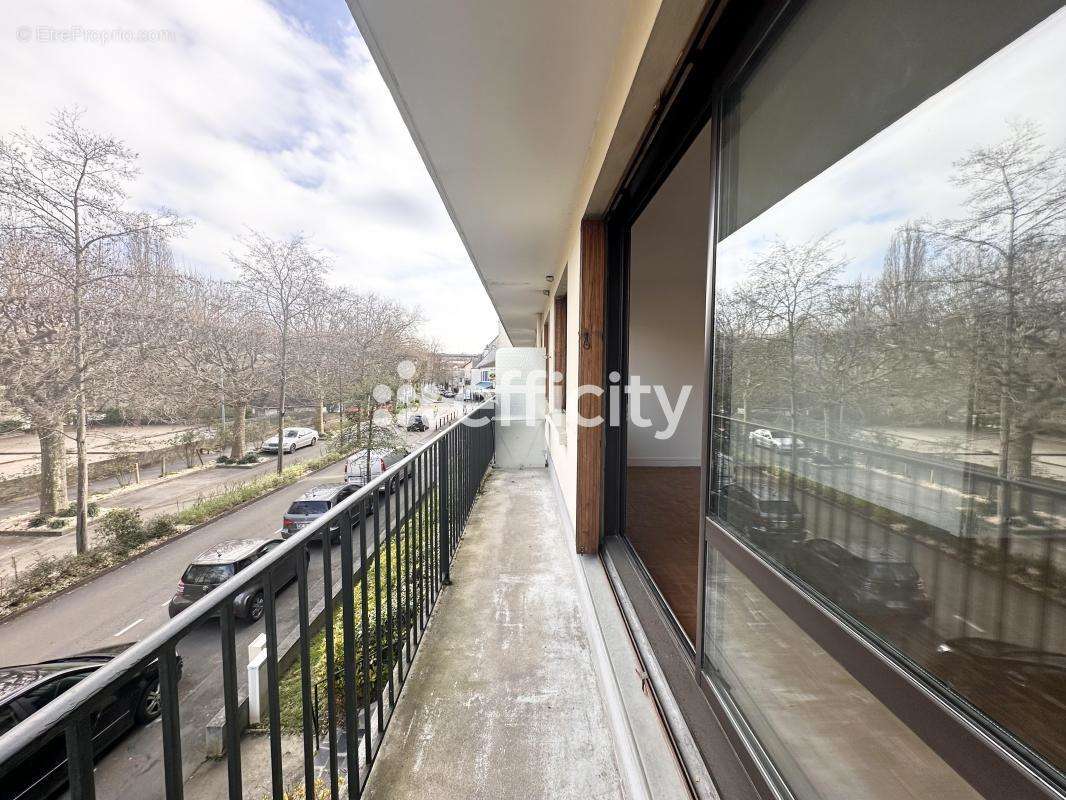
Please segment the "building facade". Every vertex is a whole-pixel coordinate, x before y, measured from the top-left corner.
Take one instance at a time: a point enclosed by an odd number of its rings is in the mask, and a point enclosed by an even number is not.
[[[545,451],[577,551],[601,558],[638,631],[634,638],[670,724],[685,727],[713,781],[722,798],[1066,798],[1066,179],[1066,9],[1046,0],[919,3],[908,0],[474,2],[349,2],[514,346],[543,346],[549,374]]]

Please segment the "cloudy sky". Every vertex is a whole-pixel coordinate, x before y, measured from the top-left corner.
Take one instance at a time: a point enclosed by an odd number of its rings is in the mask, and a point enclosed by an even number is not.
[[[343,0],[86,0],[76,3],[53,0],[5,0],[0,45],[0,136],[19,126],[40,133],[54,109],[75,104],[85,107],[88,126],[121,137],[140,154],[141,175],[130,195],[137,207],[168,207],[195,221],[192,230],[174,245],[180,263],[219,275],[230,271],[224,253],[246,224],[278,237],[303,231],[332,256],[336,266],[332,281],[394,297],[420,307],[427,320],[425,331],[451,351],[478,351],[496,331],[496,316]],[[138,41],[115,41],[115,30]]]
[[[842,246],[840,252],[848,258],[847,276],[876,276],[882,268],[884,255],[894,232],[907,221],[944,219],[966,216],[963,205],[968,190],[953,184],[954,164],[975,149],[1007,139],[1012,121],[1031,121],[1040,127],[1046,147],[1066,148],[1066,103],[1062,100],[1066,68],[1066,8],[1054,14],[857,148],[806,184],[799,187],[719,244],[719,288],[729,288],[745,278],[751,259],[776,237],[794,243],[828,235]]]

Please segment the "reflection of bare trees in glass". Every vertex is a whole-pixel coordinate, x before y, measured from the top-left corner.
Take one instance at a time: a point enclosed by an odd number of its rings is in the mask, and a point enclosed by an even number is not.
[[[937,425],[965,421],[972,440],[982,427],[998,427],[998,477],[1031,478],[1035,435],[1066,430],[1066,155],[1044,144],[1038,127],[1018,122],[1002,142],[975,150],[956,163],[953,182],[966,192],[960,216],[934,224],[907,222],[893,234],[877,279],[840,282],[847,256],[827,236],[798,244],[777,239],[747,263],[745,281],[719,300],[718,328],[731,341],[733,400],[744,410],[786,408],[791,430],[800,430],[805,419],[816,415],[826,437],[834,426],[842,433],[850,415],[876,424]],[[1020,518],[1029,515],[1028,498],[1018,497],[1013,513]],[[1006,488],[1000,490],[999,508],[1009,513],[1011,504]],[[1008,513],[1001,513],[1001,526],[1009,525]],[[759,413],[770,424],[773,414]]]
[[[1039,129],[1031,123],[1014,123],[1009,137],[996,145],[977,149],[956,163],[955,184],[968,191],[964,216],[943,221],[928,233],[941,250],[939,276],[953,304],[976,330],[967,331],[969,341],[975,344],[975,367],[991,383],[998,406],[998,477],[1031,477],[1034,435],[1061,409],[1066,367],[1063,333],[1063,248],[1066,216],[1066,179],[1062,150],[1045,147]],[[1010,521],[1009,483],[1000,483],[997,500],[1001,533],[1005,537]],[[1018,512],[1029,513],[1024,501]]]
[[[735,299],[751,318],[762,324],[762,335],[771,337],[783,347],[783,360],[788,397],[790,430],[797,430],[798,403],[800,387],[799,352],[802,340],[815,328],[830,306],[845,259],[837,254],[839,244],[824,237],[797,244],[777,240],[751,264],[749,278],[734,291]]]

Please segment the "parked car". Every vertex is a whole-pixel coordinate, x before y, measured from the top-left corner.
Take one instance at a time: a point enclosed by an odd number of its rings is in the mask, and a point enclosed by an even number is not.
[[[282,538],[288,538],[356,492],[359,487],[353,484],[344,483],[317,486],[302,495],[290,505],[283,518]],[[330,526],[330,536],[333,541],[339,537],[339,524]],[[367,506],[368,514],[372,514],[374,510],[374,503]],[[358,519],[358,510],[356,512],[354,519]]]
[[[441,394],[442,397],[451,399],[457,397],[457,390],[454,388],[449,386],[444,389]]]
[[[361,487],[373,480],[397,463],[410,453],[407,449],[402,447],[390,450],[371,450],[369,459],[370,471],[367,475],[367,453],[365,449],[354,454],[347,459],[345,469],[345,482],[356,487]],[[394,491],[398,486],[398,480],[394,478],[389,485],[389,490]],[[381,492],[385,489],[383,485]]]
[[[293,453],[300,448],[317,444],[319,437],[319,432],[312,428],[296,427],[284,429],[282,450],[287,453]],[[278,436],[273,436],[263,441],[260,449],[264,452],[271,452],[276,453],[278,449]]]
[[[887,614],[924,618],[931,612],[931,605],[922,580],[913,564],[889,549],[866,548],[860,543],[844,545],[828,539],[816,538],[807,541],[792,551],[790,565],[797,574],[844,609],[856,614],[879,615]]]
[[[734,483],[723,486],[720,492],[720,513],[745,536],[764,549],[774,551],[802,541],[806,536],[804,515],[795,502],[779,495],[768,485],[755,484],[747,486]]]
[[[410,432],[423,432],[429,430],[429,424],[427,418],[422,414],[413,414],[409,419],[407,423],[406,430]]]
[[[23,665],[0,667],[0,736],[107,664],[131,645],[120,644],[73,656]],[[161,710],[158,664],[153,660],[110,690],[105,703],[90,716],[93,752],[97,756],[135,726],[149,723],[160,717]],[[0,781],[0,800],[39,800],[56,794],[66,786],[68,773],[64,732],[60,729],[53,732],[36,752],[18,765]],[[181,661],[179,656],[178,665],[180,677]]]
[[[281,539],[241,539],[224,541],[199,554],[188,566],[179,581],[177,590],[167,607],[172,618],[283,542]],[[264,597],[261,583],[257,581],[245,589],[233,599],[237,615],[249,622],[257,621],[262,617],[264,609]],[[296,566],[293,558],[278,567],[276,585],[281,586],[296,579]]]
[[[756,446],[783,452],[801,451],[806,445],[802,440],[787,433],[765,429],[755,429],[749,433],[748,437],[750,442]]]
[[[945,680],[962,693],[971,697],[978,706],[998,717],[1022,718],[1043,714],[1060,721],[1066,712],[1066,654],[1041,650],[1000,640],[971,637],[961,637],[944,641],[937,648],[930,667],[934,674]]]

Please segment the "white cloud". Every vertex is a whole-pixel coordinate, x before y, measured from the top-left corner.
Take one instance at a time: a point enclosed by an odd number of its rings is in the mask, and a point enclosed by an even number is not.
[[[4,31],[0,31],[0,73],[7,77],[0,93],[2,133],[20,125],[41,133],[52,110],[77,103],[86,108],[88,125],[121,137],[141,155],[142,174],[133,189],[132,202],[143,207],[167,206],[195,221],[194,229],[174,246],[179,258],[191,266],[221,274],[230,271],[224,253],[245,224],[280,237],[301,230],[335,258],[334,281],[396,297],[421,308],[428,320],[426,331],[451,350],[477,350],[496,332],[495,314],[384,85],[342,0],[310,8],[314,24],[285,15],[263,0],[188,0],[178,3],[155,0],[90,0],[74,5],[53,0],[7,0]],[[114,30],[154,32],[155,42],[93,41]],[[70,32],[78,41],[57,42],[49,31]],[[329,37],[316,38],[311,32],[330,25]]]

